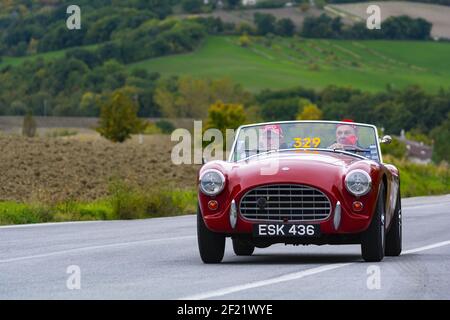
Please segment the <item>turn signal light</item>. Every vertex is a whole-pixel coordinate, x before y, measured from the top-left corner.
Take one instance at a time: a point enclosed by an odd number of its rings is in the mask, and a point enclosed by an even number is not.
[[[354,211],[361,211],[363,208],[363,203],[359,201],[355,201],[354,203],[353,201],[353,206],[352,206]]]
[[[208,208],[211,210],[217,210],[218,208],[218,202],[215,200],[210,200],[208,203]]]

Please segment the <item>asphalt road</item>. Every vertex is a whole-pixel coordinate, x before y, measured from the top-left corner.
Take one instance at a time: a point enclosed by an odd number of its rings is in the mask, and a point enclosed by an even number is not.
[[[204,265],[199,258],[197,246],[195,216],[190,216],[134,221],[91,222],[0,227],[0,299],[354,299],[450,299],[450,195],[437,197],[403,199],[404,234],[404,253],[399,257],[387,257],[380,263],[364,263],[360,258],[360,246],[314,246],[300,247],[276,245],[266,249],[256,249],[253,257],[236,257],[232,252],[231,241],[227,239],[227,247],[224,262],[219,265]],[[67,283],[71,287],[80,283],[80,289],[69,289]],[[67,273],[68,269],[75,270],[75,274]],[[75,269],[68,268],[75,265]]]

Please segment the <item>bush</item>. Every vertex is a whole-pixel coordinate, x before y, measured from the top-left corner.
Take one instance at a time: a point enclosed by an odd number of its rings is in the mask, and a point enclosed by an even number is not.
[[[24,118],[23,123],[22,132],[23,136],[30,137],[34,137],[36,134],[37,127],[34,119],[31,112],[27,112],[27,113]]]
[[[123,142],[132,136],[130,134],[138,133],[143,130],[145,125],[137,116],[137,103],[120,91],[116,91],[101,108],[101,114],[97,131],[104,137],[114,142]]]
[[[171,122],[167,120],[158,120],[156,123],[156,125],[160,130],[163,134],[171,134],[175,129],[175,127],[172,122]]]
[[[196,198],[196,194],[195,190],[172,189],[166,186],[159,185],[143,188],[134,187],[127,184],[120,180],[116,180],[111,183],[110,188],[112,212],[114,219],[119,219],[124,220],[168,216],[172,216],[195,212]]]
[[[251,40],[249,36],[246,34],[242,34],[244,35],[240,36],[239,41],[239,45],[242,47],[247,47],[251,44]]]
[[[395,138],[393,138],[391,143],[389,144],[381,144],[381,151],[383,156],[388,155],[389,155],[398,159],[403,159],[407,156],[407,151],[406,144]]]
[[[78,134],[78,132],[74,130],[64,129],[56,129],[46,133],[46,137],[52,138],[63,137],[73,136]]]
[[[157,127],[155,123],[148,122],[145,126],[145,127],[142,133],[148,135],[160,134],[162,133],[160,129],[160,128]]]
[[[409,197],[433,195],[446,194],[450,193],[450,173],[448,165],[443,164],[438,166],[431,164],[425,165],[412,163],[405,160],[399,160],[389,155],[384,157],[384,162],[394,164],[400,170],[401,186],[401,191],[402,197]]]

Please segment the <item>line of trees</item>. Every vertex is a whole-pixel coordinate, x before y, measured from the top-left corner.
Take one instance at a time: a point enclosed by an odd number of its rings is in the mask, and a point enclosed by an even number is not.
[[[351,26],[344,26],[340,17],[332,18],[324,14],[317,17],[308,17],[304,20],[301,36],[308,38],[323,38],[346,39],[371,39],[426,40],[430,39],[432,24],[421,18],[413,18],[406,16],[390,17],[383,22],[381,29],[369,30],[363,22],[356,23]]]
[[[317,119],[334,120],[349,118],[358,122],[374,124],[390,133],[399,135],[402,129],[427,137],[434,142],[434,153],[433,158],[437,163],[443,160],[450,161],[450,89],[442,89],[434,94],[426,92],[418,86],[410,86],[403,89],[393,90],[388,88],[384,92],[372,93],[366,92],[356,89],[330,86],[322,90],[317,91],[300,87],[291,89],[274,91],[270,90],[265,90],[256,95],[254,102],[258,107],[257,114],[261,116],[257,121],[269,121],[290,120],[303,117],[307,114],[313,114]],[[319,108],[315,109],[311,104]]]
[[[413,2],[428,3],[432,4],[445,5],[450,6],[450,0],[409,0],[407,1]],[[345,3],[357,3],[362,1],[360,0],[327,0],[327,2],[332,3],[338,4]],[[380,0],[383,1],[391,1],[389,0]]]
[[[68,16],[66,12],[67,8],[73,2],[65,0],[56,1],[54,7],[50,7],[43,2],[20,0],[11,0],[11,7],[2,8],[0,15],[0,55],[21,56],[38,52],[43,52],[90,44],[94,44],[117,39],[117,33],[126,34],[150,19],[163,19],[172,13],[172,7],[176,0],[129,0],[119,1],[112,4],[110,0],[91,1],[87,0],[79,0],[76,4],[81,7],[82,26],[81,30],[68,30],[66,26],[66,20]]]

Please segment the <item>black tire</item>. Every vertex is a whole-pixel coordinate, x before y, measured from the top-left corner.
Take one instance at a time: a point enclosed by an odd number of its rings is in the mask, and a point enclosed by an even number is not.
[[[204,263],[209,264],[220,263],[224,257],[225,245],[225,236],[221,234],[210,231],[205,224],[199,207],[197,213],[197,227],[198,245],[201,258]]]
[[[376,209],[370,225],[368,229],[362,234],[361,243],[361,247],[362,255],[363,259],[367,262],[377,262],[381,261],[384,257],[385,249],[385,236],[386,232],[385,223],[385,208],[384,189],[384,185],[381,185],[378,196]]]
[[[400,256],[402,249],[402,217],[401,202],[401,198],[400,191],[398,191],[397,201],[395,210],[392,222],[389,230],[386,236],[386,241],[385,256]]]
[[[239,256],[251,256],[255,250],[255,246],[249,242],[248,241],[237,238],[233,238],[232,241],[233,245],[233,249],[236,255]]]

